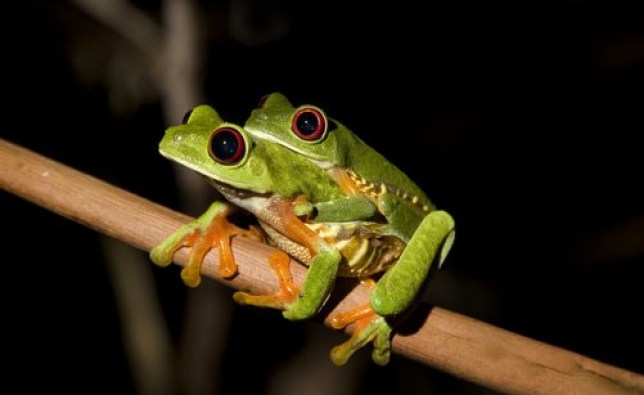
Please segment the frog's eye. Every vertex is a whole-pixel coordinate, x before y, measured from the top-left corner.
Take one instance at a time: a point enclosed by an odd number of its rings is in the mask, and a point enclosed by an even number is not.
[[[247,151],[247,146],[245,138],[240,131],[232,127],[225,126],[215,130],[211,135],[209,146],[209,154],[214,160],[222,164],[229,165],[233,165],[238,163],[244,158]]]
[[[294,133],[303,140],[313,142],[321,141],[326,136],[327,130],[327,119],[323,112],[316,108],[310,107],[303,107],[296,112],[293,117],[291,127]]]

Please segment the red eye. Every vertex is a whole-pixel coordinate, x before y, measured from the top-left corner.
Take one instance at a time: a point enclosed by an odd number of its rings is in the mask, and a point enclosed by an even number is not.
[[[211,157],[216,161],[222,164],[231,165],[238,163],[244,158],[246,151],[246,143],[241,133],[237,130],[231,127],[222,127],[214,131],[210,137],[209,152]]]
[[[327,130],[327,121],[325,115],[319,110],[308,106],[297,111],[293,117],[291,127],[294,133],[303,140],[310,141],[320,140],[324,137]]]

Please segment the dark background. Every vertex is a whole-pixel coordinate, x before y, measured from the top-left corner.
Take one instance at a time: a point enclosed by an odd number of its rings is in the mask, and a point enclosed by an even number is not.
[[[241,123],[263,94],[279,90],[297,104],[315,103],[349,127],[418,182],[437,205],[453,214],[459,231],[452,254],[437,279],[429,301],[504,328],[632,371],[644,372],[642,306],[644,210],[642,143],[644,91],[644,12],[641,6],[622,2],[567,1],[524,5],[402,2],[370,2],[360,6],[340,1],[317,2],[316,7],[295,2],[257,2],[247,24],[261,33],[274,15],[286,16],[284,35],[250,44],[235,39],[225,30],[231,7],[228,2],[200,2],[204,19],[209,21],[204,42],[206,99],[228,119]],[[74,65],[74,47],[82,37],[108,37],[106,30],[68,2],[22,2],[3,11],[1,68],[3,108],[0,136],[157,202],[179,208],[170,165],[155,150],[165,127],[159,101],[152,96],[116,111],[108,83],[100,77],[85,79]],[[119,318],[96,233],[2,191],[0,198],[4,276],[2,307],[4,314],[3,357],[10,367],[4,371],[4,384],[30,389],[45,383],[49,388],[127,393],[134,392],[120,337]],[[242,391],[261,392],[269,374],[287,357],[275,344],[250,361],[238,357],[244,350],[267,346],[273,336],[245,330],[258,319],[289,340],[294,350],[304,341],[301,324],[284,323],[275,312],[235,311],[225,372],[249,374],[256,379],[233,385],[231,376],[221,384],[222,392]],[[174,269],[154,269],[169,326],[177,333],[185,292]],[[397,356],[384,371],[368,365],[355,393],[378,389],[401,389],[397,373],[412,364]],[[475,393],[478,389],[428,368],[436,393]],[[135,5],[159,20],[160,2],[136,0]]]

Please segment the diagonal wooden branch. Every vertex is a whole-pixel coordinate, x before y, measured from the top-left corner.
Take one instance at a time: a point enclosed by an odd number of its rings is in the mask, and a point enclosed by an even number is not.
[[[430,313],[423,316],[419,326],[413,333],[395,335],[393,343],[394,351],[462,378],[503,392],[521,394],[644,394],[644,376],[602,363],[584,356],[524,337],[441,308],[433,308]],[[33,202],[108,235],[147,251],[190,218],[10,143],[0,139],[0,187]],[[266,263],[272,248],[241,238],[234,240],[233,246],[240,274],[230,281],[217,278],[217,254],[210,254],[203,269],[204,274],[239,289],[265,293],[273,291],[277,285],[274,276]],[[361,285],[351,290],[335,307],[333,311],[365,303],[369,291]],[[300,282],[306,269],[294,264],[292,270],[296,280]],[[186,261],[187,251],[181,251],[176,258],[180,264]]]

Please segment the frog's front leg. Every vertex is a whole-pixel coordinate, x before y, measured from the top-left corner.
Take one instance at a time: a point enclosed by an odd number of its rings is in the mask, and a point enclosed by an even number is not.
[[[316,222],[339,222],[363,220],[373,217],[377,211],[376,205],[370,200],[363,196],[349,196],[336,199],[326,202],[311,203],[302,196],[293,201],[293,213],[298,217],[307,217]]]
[[[364,196],[349,196],[338,199],[327,202],[317,203],[313,205],[314,209],[314,214],[313,219],[317,222],[339,222],[363,220],[371,218],[376,214],[377,210],[373,202]]]
[[[237,273],[237,267],[231,250],[230,241],[233,236],[244,236],[259,240],[263,239],[259,231],[253,228],[247,230],[237,227],[227,220],[228,215],[233,211],[234,206],[223,202],[214,202],[204,214],[183,226],[157,246],[150,251],[150,259],[159,266],[166,266],[170,264],[176,251],[183,247],[193,247],[190,252],[187,266],[182,269],[181,276],[186,285],[193,287],[198,286],[201,280],[200,273],[203,260],[206,253],[213,247],[219,248],[219,272],[222,277],[227,278]]]
[[[280,289],[273,295],[253,295],[243,292],[238,292],[233,296],[238,303],[267,307],[283,308],[283,314],[285,318],[292,320],[306,319],[317,313],[327,299],[335,280],[341,259],[341,255],[339,251],[331,247],[322,239],[305,225],[295,214],[292,202],[285,200],[273,203],[272,208],[276,214],[275,218],[279,218],[279,222],[270,224],[282,235],[308,249],[312,258],[303,283],[299,292],[292,292],[287,289],[296,289],[288,273],[288,259],[277,265],[272,264],[280,283]]]
[[[374,341],[373,361],[380,365],[387,364],[391,349],[391,335],[392,329],[386,318],[402,313],[412,304],[426,279],[433,262],[438,261],[439,266],[444,260],[453,242],[454,234],[454,222],[450,215],[443,211],[434,211],[424,218],[395,265],[387,271],[373,288],[369,304],[336,314],[331,319],[331,325],[335,328],[339,329],[355,322],[356,327],[352,336],[348,341],[334,348],[331,353],[331,358],[334,364],[343,365],[353,353],[371,341]]]

